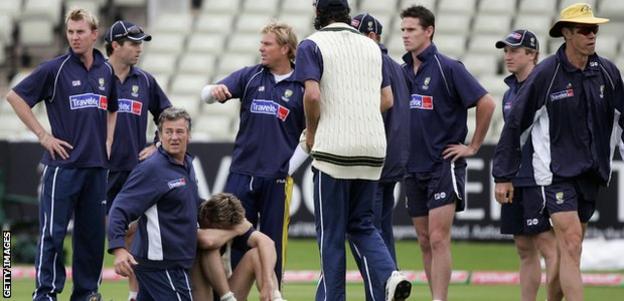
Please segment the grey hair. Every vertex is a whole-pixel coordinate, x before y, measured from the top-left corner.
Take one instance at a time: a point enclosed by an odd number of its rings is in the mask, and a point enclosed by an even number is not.
[[[187,127],[190,133],[191,127],[191,117],[185,109],[181,108],[173,107],[169,107],[162,112],[159,117],[158,122],[158,131],[162,133],[162,127],[165,121],[175,121],[180,119],[184,119],[187,123]]]

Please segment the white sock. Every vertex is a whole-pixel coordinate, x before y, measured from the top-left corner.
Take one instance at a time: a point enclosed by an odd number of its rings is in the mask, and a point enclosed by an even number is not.
[[[132,299],[136,300],[137,298],[138,292],[134,291],[129,291],[128,300],[134,300]]]
[[[237,301],[237,300],[234,295],[231,291],[227,292],[227,293],[220,297],[220,301]]]

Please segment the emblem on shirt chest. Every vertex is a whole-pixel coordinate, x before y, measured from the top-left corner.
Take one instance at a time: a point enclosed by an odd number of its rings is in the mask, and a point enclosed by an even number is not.
[[[105,79],[103,78],[99,78],[98,81],[99,86],[99,90],[104,91],[105,91]]]
[[[287,102],[289,101],[291,96],[293,95],[293,91],[289,89],[286,89],[283,96],[280,98],[284,101]]]
[[[430,77],[426,77],[421,88],[424,90],[428,90],[429,88],[429,86],[431,79]]]
[[[258,86],[258,92],[264,92],[265,91],[265,87],[264,86],[260,86],[259,88]]]
[[[131,95],[134,97],[138,97],[139,87],[138,85],[132,85],[131,91]]]
[[[600,85],[600,92],[599,96],[602,100],[604,97],[604,91],[605,85]]]
[[[72,82],[72,86],[75,87],[79,86],[81,85],[81,81],[79,80],[73,80]]]

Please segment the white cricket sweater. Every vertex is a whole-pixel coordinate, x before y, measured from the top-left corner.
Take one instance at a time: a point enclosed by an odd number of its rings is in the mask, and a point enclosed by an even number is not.
[[[345,23],[332,23],[307,38],[316,44],[320,51],[323,63],[323,73],[319,84],[321,93],[320,106],[320,118],[311,155],[314,159],[313,166],[335,178],[344,179],[356,179],[379,180],[386,153],[386,143],[383,120],[380,110],[382,75],[382,56],[379,46],[372,40],[362,35]]]

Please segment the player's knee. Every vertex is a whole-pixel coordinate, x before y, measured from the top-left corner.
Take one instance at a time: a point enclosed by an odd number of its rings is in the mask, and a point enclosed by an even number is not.
[[[450,239],[449,234],[444,231],[433,231],[430,235],[429,239],[431,247],[434,251],[437,250],[448,248],[450,247]]]
[[[526,239],[522,240],[523,239],[516,239],[515,246],[516,244],[516,251],[521,260],[528,260],[534,258],[536,258],[537,254],[537,249],[536,251],[535,245]]]
[[[567,253],[565,254],[574,258],[580,257],[582,245],[582,237],[581,233],[578,233],[570,231],[565,233],[562,241],[562,252]]]

